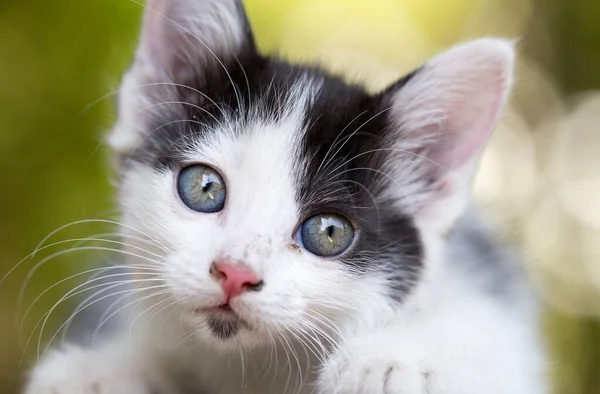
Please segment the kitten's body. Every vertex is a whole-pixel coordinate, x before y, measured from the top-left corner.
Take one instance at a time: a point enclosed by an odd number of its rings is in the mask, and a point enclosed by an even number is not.
[[[454,48],[376,96],[317,70],[292,66],[257,54],[241,6],[233,0],[152,0],[136,62],[124,79],[119,118],[110,142],[121,155],[120,199],[129,247],[134,275],[156,281],[155,293],[139,292],[140,308],[155,307],[154,318],[138,319],[135,331],[89,349],[71,348],[51,354],[34,372],[27,392],[70,394],[96,389],[103,393],[294,393],[545,394],[544,358],[537,339],[536,308],[526,286],[519,262],[480,222],[468,203],[469,185],[478,157],[495,125],[510,84],[513,55],[511,44],[498,40],[481,40]],[[181,199],[181,170],[199,163],[216,169],[224,179],[228,197],[218,213],[200,213],[185,206]],[[347,217],[355,232],[351,243],[341,253],[322,258],[308,251],[299,230],[307,219],[330,212]],[[260,278],[260,286],[224,300],[223,275],[215,277],[213,267],[222,261],[232,262]]]

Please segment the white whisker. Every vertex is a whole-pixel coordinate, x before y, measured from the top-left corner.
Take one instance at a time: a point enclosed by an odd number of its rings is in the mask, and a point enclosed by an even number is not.
[[[70,276],[59,281],[46,288],[45,290],[38,295],[30,305],[25,312],[22,317],[17,317],[21,322],[19,326],[19,342],[21,343],[22,338],[21,334],[27,317],[37,302],[49,291],[59,285],[70,280],[83,275],[90,273],[101,273],[108,270],[113,269],[130,269],[134,268],[138,269],[141,267],[133,266],[115,266],[113,267],[104,267],[87,270]],[[97,279],[102,281],[105,277]],[[128,273],[122,275],[132,275]],[[17,310],[17,315],[19,315],[19,310]],[[90,283],[89,279],[86,283]],[[142,269],[146,269],[145,267],[140,268]]]
[[[316,173],[319,173],[322,167],[328,165],[329,161],[326,161],[328,157],[329,154],[335,146],[339,137],[344,133],[344,132],[354,121],[367,112],[366,110],[360,113],[353,118],[337,135],[333,142],[331,144],[317,169]]]
[[[87,305],[76,313],[72,314],[56,331],[55,333],[50,339],[44,351],[44,355],[45,354],[58,334],[65,326],[68,322],[74,319],[76,315],[92,305],[114,295],[122,294],[122,292],[117,292],[104,296],[99,299],[95,300]],[[49,314],[44,322],[40,331],[38,346],[38,360],[40,356],[40,346],[43,333],[45,325],[50,314]],[[168,287],[163,284],[140,289],[134,289],[140,291],[146,291],[156,289],[163,289]],[[151,280],[140,280],[137,282],[146,281],[153,281]],[[162,293],[156,293],[156,295],[160,295]],[[127,291],[133,291],[131,290],[124,290]]]
[[[113,248],[93,246],[83,246],[81,247],[71,248],[54,253],[38,262],[30,271],[25,279],[23,284],[21,287],[18,298],[18,310],[20,309],[26,289],[31,279],[37,270],[46,263],[59,256],[74,252],[89,250],[102,251],[108,251],[136,257],[156,264],[160,266],[164,264],[157,260],[131,252]],[[109,242],[120,243],[116,241],[107,241]],[[137,248],[142,250],[141,248]]]

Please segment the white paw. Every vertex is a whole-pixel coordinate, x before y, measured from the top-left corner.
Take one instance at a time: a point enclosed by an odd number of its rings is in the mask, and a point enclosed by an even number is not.
[[[410,346],[399,346],[381,337],[358,338],[358,339],[349,343],[333,355],[322,367],[317,384],[317,393],[322,394],[428,394],[427,387],[431,382],[432,376],[429,366],[424,363],[422,357]]]
[[[425,394],[426,383],[430,374],[421,368],[415,361],[407,362],[391,358],[362,358],[364,359],[344,360],[333,360],[326,365],[321,374],[319,381],[319,393],[326,394]]]
[[[47,357],[33,370],[25,389],[24,394],[150,394],[151,390],[147,385],[141,371],[129,357],[106,351],[86,350],[75,347],[70,347],[63,350],[56,350]]]
[[[479,333],[466,337],[453,338],[447,335],[438,337],[392,330],[387,332],[379,332],[354,338],[345,344],[324,363],[318,377],[316,390],[318,394],[529,394],[548,393],[541,361],[537,359],[535,348],[530,348],[505,340],[503,345]]]

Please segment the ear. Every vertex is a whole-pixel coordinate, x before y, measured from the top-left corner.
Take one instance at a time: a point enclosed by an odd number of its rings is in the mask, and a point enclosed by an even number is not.
[[[253,37],[241,0],[147,0],[143,27],[136,60],[154,68],[159,72],[163,72],[175,79],[185,78],[185,72],[196,64],[224,63],[231,58],[236,56],[242,49],[254,49]]]
[[[134,148],[149,121],[146,114],[139,114],[142,109],[162,101],[183,101],[181,97],[177,97],[177,85],[186,85],[197,91],[204,91],[208,83],[219,80],[221,75],[231,79],[232,70],[239,66],[239,58],[257,55],[251,29],[242,4],[241,0],[146,0],[142,31],[134,63],[123,79],[119,99],[119,118],[108,143],[118,152],[126,152]]]
[[[507,98],[512,82],[515,51],[513,42],[499,39],[480,39],[456,46],[432,59],[416,72],[382,94],[383,104],[389,107],[389,119],[394,148],[398,153],[393,155],[391,169],[399,178],[411,183],[405,189],[396,192],[406,195],[408,189],[413,191],[406,202],[414,212],[419,224],[445,232],[465,210],[469,200],[471,181],[477,166],[477,162],[496,126]]]

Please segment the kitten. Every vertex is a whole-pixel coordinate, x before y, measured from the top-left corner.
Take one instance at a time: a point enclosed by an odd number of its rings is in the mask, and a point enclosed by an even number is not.
[[[496,39],[480,39],[453,47],[376,95],[316,68],[292,65],[258,53],[241,2],[233,0],[149,0],[140,43],[133,66],[125,76],[119,100],[119,117],[109,141],[120,159],[119,200],[127,238],[130,264],[140,284],[139,309],[156,306],[153,318],[138,318],[137,329],[88,348],[72,346],[52,352],[31,372],[26,394],[274,393],[546,394],[545,359],[537,334],[537,309],[524,281],[523,269],[509,248],[497,242],[469,203],[470,185],[479,158],[497,122],[511,86],[514,58],[513,42]]]

